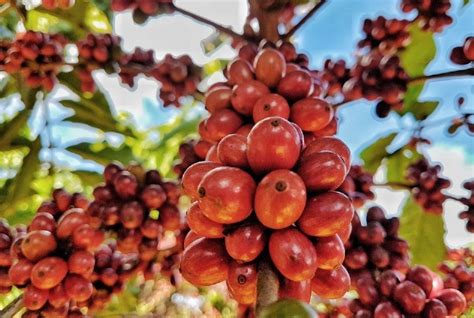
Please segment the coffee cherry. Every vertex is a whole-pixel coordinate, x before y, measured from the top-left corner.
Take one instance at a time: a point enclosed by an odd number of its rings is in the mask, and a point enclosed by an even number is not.
[[[291,123],[284,119],[279,117],[269,117],[258,122],[252,129],[248,137],[247,154],[249,164],[254,173],[261,174],[272,170],[281,169],[290,169],[297,163],[301,148],[301,141],[298,135],[298,132]]]
[[[423,266],[418,266],[411,268],[407,275],[406,279],[413,282],[422,288],[426,295],[430,295],[433,285],[433,279],[429,269]]]
[[[253,119],[255,123],[256,123],[265,118],[277,116],[275,117],[282,117],[280,118],[288,119],[290,115],[290,108],[287,101],[281,95],[275,94],[269,94],[263,96],[257,100],[254,106],[253,111]]]
[[[260,82],[255,80],[250,80],[235,86],[231,98],[231,102],[234,109],[239,113],[246,116],[252,116],[254,106],[258,99],[263,96],[269,93],[269,90],[267,86]]]
[[[68,260],[68,264],[69,272],[72,273],[79,274],[85,276],[89,275],[93,272],[95,264],[95,260],[94,255],[89,252],[80,250],[75,252],[70,256]]]
[[[345,252],[343,243],[337,234],[335,235],[326,237],[318,238],[315,244],[316,253],[318,258],[318,268],[329,270],[331,270],[339,266],[344,262]]]
[[[59,308],[64,306],[68,304],[70,299],[66,292],[66,291],[62,283],[61,283],[49,290],[48,303],[52,305],[55,308]]]
[[[90,217],[81,210],[82,209],[73,208],[64,213],[58,221],[57,224],[56,234],[57,238],[62,239],[66,239],[70,237],[76,228],[84,224],[88,223]]]
[[[305,158],[300,164],[297,172],[302,178],[307,188],[312,191],[324,191],[337,189],[343,182],[347,173],[344,160],[338,155],[332,152],[324,151],[323,152],[315,153]]]
[[[284,278],[280,281],[279,292],[279,299],[296,299],[304,302],[309,303],[311,298],[311,280],[306,280],[297,282]]]
[[[45,289],[49,289],[54,287],[60,283],[64,278],[68,271],[68,267],[66,262],[60,258],[56,257],[48,257],[41,260],[37,263],[34,266],[31,273],[31,281],[34,286],[38,288]]]
[[[198,162],[190,166],[184,173],[181,181],[184,192],[194,200],[199,199],[198,186],[205,174],[206,174],[213,169],[222,165],[211,162],[205,162]]]
[[[23,286],[29,282],[31,274],[34,264],[28,260],[26,259],[19,259],[16,263],[11,266],[8,272],[8,276],[11,282],[15,285],[19,286]]]
[[[91,297],[93,292],[93,286],[91,282],[85,278],[77,274],[69,274],[65,279],[64,285],[67,295],[73,300],[78,302],[85,301]]]
[[[255,182],[249,174],[237,168],[227,167],[218,167],[207,173],[199,184],[198,191],[200,197],[198,201],[201,209],[205,216],[216,222],[227,224],[238,222],[243,220],[249,216],[253,209],[253,198],[256,186]]]
[[[330,191],[310,198],[309,197],[302,215],[297,223],[299,228],[308,235],[322,237],[334,235],[346,227],[348,227],[351,222],[354,211],[350,201],[346,196],[339,192]]]
[[[254,79],[254,70],[252,66],[251,66],[249,62],[243,59],[236,59],[229,63],[226,70],[226,75],[228,79],[228,84],[233,85],[238,85]]]
[[[187,215],[187,222],[192,231],[194,231],[197,235],[202,236],[209,238],[220,238],[225,237],[223,233],[224,229],[223,224],[215,222],[206,217],[202,212],[197,202],[194,202],[188,210]]]
[[[271,88],[276,87],[282,78],[285,74],[286,70],[286,63],[284,58],[282,54],[277,50],[271,48],[267,48],[260,51],[255,58],[254,63],[256,78],[267,86]]]
[[[140,227],[143,221],[144,217],[144,210],[140,203],[136,201],[132,201],[123,205],[120,211],[120,219],[123,226],[128,229],[134,229]]]
[[[225,250],[223,242],[221,240],[202,238],[190,244],[185,250],[182,257],[181,266],[181,273],[185,279],[194,285],[201,286],[208,286],[218,283],[227,279],[230,262],[230,258]]]
[[[423,312],[423,317],[428,318],[440,318],[448,316],[448,312],[446,306],[440,300],[436,299],[430,299],[426,304],[424,309]]]
[[[138,186],[137,181],[135,176],[129,172],[125,170],[118,172],[114,179],[114,186],[115,190],[120,197],[124,199],[127,199],[135,196],[137,192],[137,188]]]
[[[309,239],[295,228],[285,228],[287,229],[278,230],[272,233],[269,240],[269,250],[270,256],[274,264],[283,276],[294,281],[301,281],[310,279],[313,277],[318,265],[317,262],[317,256],[315,248]]]
[[[318,269],[315,274],[311,281],[311,285],[312,291],[322,298],[328,299],[332,299],[341,298],[350,288],[350,277],[347,271],[343,265],[333,270]]]
[[[28,259],[32,261],[36,261],[46,256],[51,253],[56,249],[57,245],[54,235],[50,232],[41,230],[42,231],[33,231],[27,234],[22,241],[21,246],[21,251],[24,256]]]
[[[442,302],[446,306],[448,313],[448,315],[453,316],[457,316],[464,312],[466,308],[466,300],[462,293],[455,289],[444,289],[436,295],[436,298]]]
[[[334,137],[321,137],[307,144],[301,156],[301,162],[311,157],[311,155],[325,151],[332,152],[340,156],[343,160],[347,172],[351,167],[351,157],[349,148],[339,139]]]
[[[241,126],[243,122],[240,116],[235,112],[229,109],[224,109],[216,112],[209,117],[206,122],[206,127],[208,135],[208,138],[212,141],[216,142],[220,140],[224,137],[234,132]]]
[[[334,116],[332,107],[328,103],[321,99],[317,98],[307,98],[300,100],[293,105],[292,104],[291,111],[290,120],[298,125],[304,131],[317,131],[322,129],[328,125]]]
[[[247,158],[247,138],[243,136],[236,134],[230,134],[223,138],[219,143],[217,147],[217,154],[219,161],[228,166],[236,167],[244,169],[249,166]]]
[[[48,299],[48,294],[49,294],[48,290],[40,289],[32,285],[28,285],[24,290],[23,299],[24,306],[29,310],[37,310],[43,307],[46,303]]]
[[[257,267],[255,263],[240,264],[234,261],[232,261],[229,267],[229,270],[227,280],[226,280],[228,288],[231,293],[233,298],[237,300],[239,304],[245,304],[250,305],[255,303],[257,294]]]
[[[54,233],[56,227],[56,223],[52,214],[45,212],[39,212],[41,213],[37,213],[31,222],[28,229],[30,232],[39,230],[43,230],[48,231],[52,233]]]
[[[420,287],[414,283],[409,281],[405,281],[395,287],[393,295],[396,302],[402,307],[404,311],[411,314],[415,314],[419,313],[423,310],[426,299],[426,295]]]
[[[470,61],[474,61],[474,37],[472,36],[467,38],[466,39],[463,46],[463,52],[466,58],[470,60]]]
[[[229,234],[225,238],[225,246],[228,254],[237,261],[247,262],[255,260],[259,256],[266,246],[266,238],[263,227],[257,223],[252,225],[245,225],[241,226]]]
[[[313,87],[313,81],[310,74],[304,70],[296,70],[286,74],[281,80],[278,85],[277,90],[278,94],[279,94],[291,101],[295,101],[309,96]]]
[[[306,203],[306,189],[304,184],[300,177],[294,172],[287,170],[274,170],[263,178],[257,187],[255,195],[255,210],[257,217],[261,223],[267,227],[274,229],[281,229],[289,226],[298,220],[302,213]]]
[[[232,107],[231,106],[231,101],[232,89],[226,86],[217,87],[206,92],[205,97],[204,103],[207,109],[210,113],[214,113],[220,110]]]
[[[376,306],[374,313],[374,318],[401,318],[403,317],[401,313],[395,305],[390,302],[382,302]]]

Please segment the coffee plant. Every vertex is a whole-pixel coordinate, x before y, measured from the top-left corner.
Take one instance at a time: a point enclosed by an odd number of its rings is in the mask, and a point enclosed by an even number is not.
[[[208,4],[169,0],[44,0],[40,1],[0,0],[0,317],[190,316],[195,317],[471,317],[474,313],[474,283],[472,234],[474,230],[472,164],[461,161],[470,156],[474,128],[471,87],[474,71],[474,38],[470,29],[473,6],[469,0],[394,0],[357,5],[327,0],[251,0],[238,2],[248,13],[236,23],[237,11],[218,1]],[[351,38],[351,53],[334,52],[334,30]],[[202,37],[199,50],[194,47],[196,37]]]

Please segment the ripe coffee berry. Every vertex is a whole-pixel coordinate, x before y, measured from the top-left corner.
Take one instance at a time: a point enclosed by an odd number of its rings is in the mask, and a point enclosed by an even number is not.
[[[131,1],[123,0],[113,0],[111,3],[111,7],[112,11],[116,12],[120,12],[128,10],[133,10],[133,18],[136,23],[143,23],[147,20],[149,16],[155,16],[159,14],[165,13],[169,13],[173,12],[172,0],[141,1],[135,0]]]
[[[453,20],[447,13],[451,6],[450,0],[427,0],[423,1],[417,0],[402,0],[401,5],[402,11],[409,12],[413,10],[416,10],[418,14],[417,19],[424,30],[428,30],[434,32],[441,32],[446,26],[451,24]]]
[[[468,304],[471,304],[474,300],[474,254],[472,250],[468,248],[461,248],[459,249],[449,250],[445,261],[439,265],[439,269],[443,274],[443,280],[445,288],[451,288],[459,290],[464,296]]]
[[[410,23],[408,20],[387,19],[381,15],[374,20],[366,19],[363,24],[363,30],[365,34],[365,38],[357,43],[360,48],[368,47],[371,50],[377,49],[384,54],[393,54],[407,46],[411,41],[408,28]]]
[[[73,6],[74,6],[75,2],[75,0],[42,0],[41,4],[45,9],[52,10],[59,8],[60,9],[64,9],[62,10],[68,9]]]
[[[349,173],[344,181],[341,185],[338,190],[346,194],[351,198],[353,203],[356,208],[362,207],[366,201],[374,199],[375,195],[371,189],[373,185],[373,176],[369,173],[365,171],[361,166],[357,165],[352,165],[350,168]]]
[[[463,188],[470,192],[470,195],[466,197],[461,198],[460,202],[464,204],[465,206],[465,210],[459,213],[459,217],[462,219],[466,220],[466,228],[468,232],[473,233],[474,233],[474,180],[468,180],[463,183]]]

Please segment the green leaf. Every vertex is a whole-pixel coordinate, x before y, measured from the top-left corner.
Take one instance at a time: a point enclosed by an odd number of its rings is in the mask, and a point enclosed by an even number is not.
[[[24,109],[18,113],[14,118],[0,125],[0,150],[6,150],[18,136],[20,129],[26,125],[31,112],[29,109]]]
[[[216,59],[207,63],[202,67],[203,77],[207,77],[217,72],[223,71],[222,70],[228,65],[229,61],[230,60],[220,59]]]
[[[283,318],[287,317],[298,318],[316,318],[317,316],[316,312],[308,304],[292,299],[283,299],[266,307],[258,316],[258,318]]]
[[[364,166],[367,171],[373,174],[375,173],[381,164],[382,160],[387,157],[388,153],[386,149],[392,142],[398,133],[392,133],[379,139],[374,143],[367,147],[360,153],[360,157],[364,162]]]
[[[427,266],[434,270],[436,269],[438,264],[444,259],[446,251],[446,247],[444,243],[444,238],[445,232],[444,223],[442,215],[438,215],[427,213],[411,196],[405,203],[400,220],[400,236],[408,241],[410,248],[413,264],[422,264]]]
[[[469,4],[470,0],[463,0],[463,7]]]
[[[419,102],[418,99],[424,87],[424,83],[416,83],[414,84],[410,84],[404,98],[403,105],[403,109],[397,112],[401,115],[408,113],[412,113],[414,117],[418,120],[422,120],[427,118],[436,108],[440,102],[435,101],[425,102]]]
[[[98,33],[108,33],[112,32],[112,27],[108,19],[107,15],[98,8],[93,4],[89,3],[86,10],[84,23],[90,31]]]
[[[31,144],[29,152],[24,158],[20,169],[17,173],[14,179],[6,184],[7,189],[6,196],[0,201],[0,210],[4,216],[12,215],[15,211],[16,205],[33,194],[30,184],[40,166],[40,162],[38,156],[41,149],[41,142],[39,137]]]
[[[410,77],[422,76],[426,67],[433,59],[436,54],[436,48],[432,32],[423,31],[418,25],[417,23],[411,23],[409,29],[411,38],[411,42],[400,54],[401,64]]]
[[[409,184],[409,182],[406,178],[406,173],[407,169],[410,165],[415,163],[421,159],[422,155],[413,148],[411,147],[403,147],[387,157],[386,161],[387,175],[387,182],[392,183]]]
[[[17,93],[18,89],[17,84],[13,76],[6,76],[1,80],[0,85],[0,98],[5,98],[15,93]]]
[[[130,147],[124,144],[117,148],[113,148],[105,142],[95,144],[81,143],[67,148],[65,149],[80,156],[87,160],[91,160],[103,165],[105,165],[113,161],[118,161],[124,164],[128,164],[130,162],[135,160],[134,156]]]
[[[229,37],[227,35],[220,32],[214,32],[209,36],[201,41],[201,46],[205,54],[209,54],[216,50],[217,49],[227,41],[228,41]]]
[[[88,185],[95,186],[103,182],[103,178],[101,174],[91,171],[77,170],[72,172],[72,173],[76,175],[80,178],[83,185]]]

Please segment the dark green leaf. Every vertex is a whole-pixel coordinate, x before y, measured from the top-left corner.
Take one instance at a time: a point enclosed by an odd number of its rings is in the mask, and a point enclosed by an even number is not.
[[[463,7],[467,5],[468,3],[469,5],[470,0],[463,0]]]
[[[260,314],[257,318],[283,318],[287,317],[298,318],[316,318],[317,316],[316,312],[308,304],[292,299],[283,299],[266,307]]]
[[[397,112],[401,115],[408,113],[412,113],[414,117],[418,120],[422,120],[426,118],[435,110],[439,103],[437,101],[423,102],[419,102],[418,99],[424,87],[424,83],[417,83],[415,84],[410,84],[404,98],[403,105],[403,109]]]
[[[113,148],[109,145],[106,142],[96,144],[82,143],[66,148],[67,150],[80,156],[87,160],[91,160],[103,165],[105,165],[113,161],[118,161],[124,164],[128,164],[130,162],[134,160],[134,156],[130,147],[124,144],[117,148]]]
[[[13,119],[0,125],[0,150],[6,150],[18,136],[20,129],[24,127],[27,122],[31,112],[29,109],[24,109],[18,113]]]
[[[427,213],[421,206],[417,204],[410,195],[404,206],[400,220],[400,236],[408,241],[410,248],[413,264],[422,264],[436,270],[438,264],[444,259],[446,251],[444,241],[445,229],[442,215],[438,215]]]
[[[411,43],[400,53],[401,63],[407,73],[411,77],[422,76],[426,67],[433,59],[436,54],[436,46],[433,37],[433,33],[421,30],[421,29],[417,23],[412,23],[409,30],[411,38]]]
[[[406,173],[407,169],[410,165],[415,163],[422,158],[422,155],[413,148],[411,147],[403,147],[389,156],[388,156],[386,160],[387,176],[387,182],[392,183],[408,184],[409,183],[406,177]]]
[[[388,154],[386,148],[391,144],[395,137],[396,137],[397,133],[392,133],[379,139],[374,143],[367,147],[361,152],[360,157],[364,162],[364,166],[367,171],[373,174],[376,172],[382,161]]]
[[[40,167],[40,163],[38,155],[41,149],[41,142],[39,137],[31,144],[29,152],[24,158],[20,169],[17,173],[14,179],[7,183],[6,187],[7,187],[6,197],[4,197],[0,203],[0,211],[2,211],[3,216],[8,216],[15,212],[16,205],[33,194],[33,192],[30,186],[35,174]]]
[[[75,170],[77,171],[73,171],[74,174],[78,176],[81,180],[83,185],[87,185],[94,186],[103,182],[103,178],[101,174],[91,171]]]

